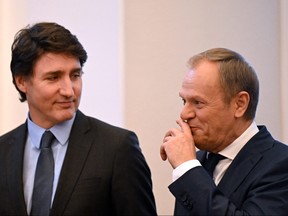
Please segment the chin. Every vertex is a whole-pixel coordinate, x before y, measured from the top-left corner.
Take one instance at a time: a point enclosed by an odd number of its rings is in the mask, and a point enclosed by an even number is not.
[[[207,150],[207,145],[205,141],[203,140],[199,140],[201,139],[194,138],[195,146],[197,148],[201,150]]]
[[[60,117],[59,120],[61,121],[62,120],[63,121],[70,120],[74,115],[76,111],[74,109],[72,110],[66,111],[61,113],[59,116]]]

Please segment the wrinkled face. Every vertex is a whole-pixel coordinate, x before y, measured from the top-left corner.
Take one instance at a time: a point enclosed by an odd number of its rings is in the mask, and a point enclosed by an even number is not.
[[[184,106],[181,112],[181,118],[186,121],[189,125],[197,148],[204,150],[217,152],[221,150],[231,143],[235,138],[233,134],[233,128],[235,121],[234,115],[235,111],[235,107],[232,102],[228,104],[224,102],[224,93],[221,87],[220,87],[218,71],[218,64],[213,62],[206,61],[202,61],[193,69],[189,71],[184,78],[181,90],[180,91],[180,96],[183,100]]]
[[[82,86],[82,69],[78,59],[69,55],[63,54],[47,53],[42,55],[35,64],[32,77],[26,78],[20,76],[16,77],[16,83],[19,89],[26,94],[31,119],[36,124],[44,128],[49,128],[64,121],[71,119],[78,108],[80,102]]]

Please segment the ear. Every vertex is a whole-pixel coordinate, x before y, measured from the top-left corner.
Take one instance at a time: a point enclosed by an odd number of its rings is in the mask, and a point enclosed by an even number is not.
[[[25,78],[22,76],[15,76],[15,81],[17,88],[23,92],[24,93],[26,93],[26,88],[27,78]]]
[[[235,98],[235,107],[236,105],[235,113],[235,117],[240,118],[238,117],[243,117],[243,116],[247,109],[250,99],[250,98],[249,94],[245,91],[242,91],[238,93]]]

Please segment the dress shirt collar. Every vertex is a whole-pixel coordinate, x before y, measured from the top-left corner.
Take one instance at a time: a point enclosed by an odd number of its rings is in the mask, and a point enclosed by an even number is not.
[[[249,127],[235,140],[229,145],[226,148],[218,153],[232,160],[235,158],[238,153],[244,146],[259,130],[254,120]]]
[[[75,117],[76,114],[74,114],[73,118],[69,120],[63,122],[53,126],[53,127],[49,129],[54,135],[60,144],[62,145],[66,144],[69,137]],[[30,118],[29,112],[28,114],[28,119],[27,117],[28,127],[28,133],[31,139],[33,145],[38,149],[39,149],[41,138],[46,129],[42,128],[34,123]]]

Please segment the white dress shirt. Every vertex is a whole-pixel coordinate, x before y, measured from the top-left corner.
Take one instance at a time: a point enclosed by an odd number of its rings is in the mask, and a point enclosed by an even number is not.
[[[226,157],[226,159],[220,160],[215,169],[213,174],[213,178],[216,185],[218,185],[218,184],[222,178],[230,164],[231,164],[233,160],[239,152],[244,146],[259,130],[255,122],[253,121],[252,123],[240,136],[224,149],[217,153]],[[196,159],[192,160],[190,160],[183,163],[174,169],[172,174],[172,178],[173,182],[175,181],[185,173],[189,170],[195,167],[200,166],[201,166],[200,162]]]

